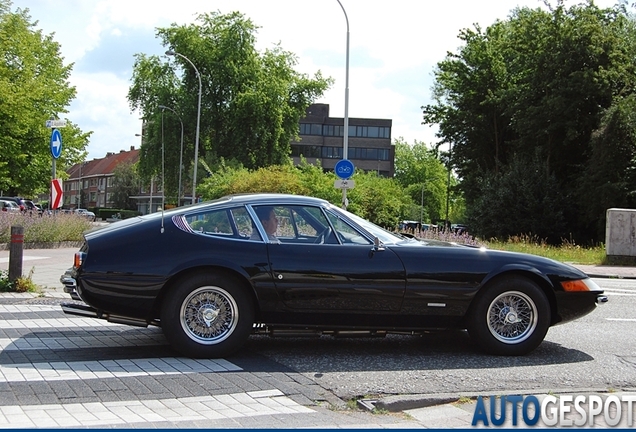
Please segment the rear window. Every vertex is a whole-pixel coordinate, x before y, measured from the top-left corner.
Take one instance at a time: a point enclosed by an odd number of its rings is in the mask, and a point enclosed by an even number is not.
[[[185,221],[193,232],[211,236],[241,239],[249,239],[254,235],[259,235],[254,229],[253,221],[244,207],[236,207],[227,209],[217,210],[185,216]]]

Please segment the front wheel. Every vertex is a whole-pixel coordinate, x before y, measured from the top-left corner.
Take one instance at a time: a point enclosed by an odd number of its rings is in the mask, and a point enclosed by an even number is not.
[[[543,341],[550,324],[550,306],[545,294],[538,285],[526,278],[518,276],[508,276],[495,281],[482,289],[475,300],[469,316],[468,329],[470,334],[484,351],[498,355],[523,355],[532,351]]]
[[[197,358],[216,358],[229,355],[238,349],[245,341],[251,332],[254,320],[254,308],[252,300],[243,284],[235,278],[208,273],[201,273],[191,276],[171,287],[162,305],[161,316],[161,324],[163,332],[172,346],[184,355]]]

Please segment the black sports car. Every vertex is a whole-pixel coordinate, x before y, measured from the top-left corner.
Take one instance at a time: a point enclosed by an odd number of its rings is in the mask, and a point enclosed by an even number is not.
[[[390,333],[417,334],[431,329],[452,328],[466,329],[486,352],[503,355],[528,354],[542,342],[549,326],[584,316],[608,298],[587,275],[570,266],[534,255],[504,252],[449,243],[412,239],[390,232],[323,200],[301,196],[270,194],[233,195],[213,201],[120,221],[85,234],[85,243],[76,255],[73,268],[62,278],[67,290],[77,301],[62,305],[65,312],[134,325],[160,325],[173,348],[190,357],[220,357],[236,351],[252,333],[282,334],[383,335]]]

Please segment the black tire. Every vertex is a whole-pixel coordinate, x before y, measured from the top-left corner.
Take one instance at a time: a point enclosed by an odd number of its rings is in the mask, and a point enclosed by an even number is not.
[[[514,356],[527,354],[540,345],[546,334],[550,324],[550,306],[546,295],[538,285],[529,279],[521,276],[506,276],[492,282],[483,288],[475,299],[468,318],[468,330],[471,337],[476,341],[480,348],[490,354]]]
[[[254,318],[254,303],[244,284],[236,278],[212,273],[197,273],[173,285],[163,302],[161,310],[161,324],[163,332],[172,346],[182,354],[195,358],[217,358],[229,355],[241,347],[253,330]]]

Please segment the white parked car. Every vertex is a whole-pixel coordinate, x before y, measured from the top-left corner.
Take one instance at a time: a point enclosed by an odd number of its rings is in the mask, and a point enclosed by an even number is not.
[[[0,211],[15,212],[20,212],[20,208],[14,201],[4,200],[0,200]]]
[[[87,209],[78,208],[74,210],[75,213],[83,216],[87,218],[92,221],[95,221],[96,217],[95,213],[92,212],[87,210]]]

